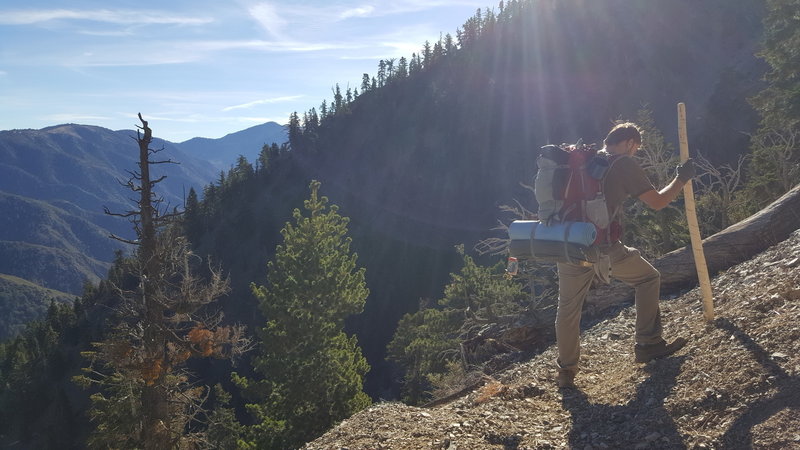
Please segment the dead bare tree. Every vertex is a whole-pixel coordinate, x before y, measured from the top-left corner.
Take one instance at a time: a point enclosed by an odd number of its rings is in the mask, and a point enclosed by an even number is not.
[[[480,241],[474,245],[474,250],[483,255],[496,255],[505,254],[509,244],[508,233],[508,226],[502,219],[498,219],[498,224],[490,231],[497,231],[497,236],[490,237]],[[519,200],[514,199],[512,205],[502,205],[498,208],[503,216],[507,216],[512,220],[528,220],[536,218],[536,214],[525,206]],[[522,187],[530,191],[530,198],[534,198],[534,187],[520,182]]]
[[[91,415],[98,426],[89,440],[90,447],[109,448],[121,445],[147,449],[165,449],[203,446],[205,440],[201,432],[189,432],[188,425],[205,417],[203,406],[209,390],[194,384],[184,362],[193,357],[234,358],[250,348],[250,343],[240,326],[222,326],[222,315],[206,307],[229,290],[228,280],[211,267],[209,280],[202,280],[194,274],[194,266],[199,259],[192,254],[188,243],[173,224],[178,212],[162,210],[163,199],[157,197],[154,189],[166,176],[155,178],[151,172],[153,166],[173,161],[152,159],[160,150],[151,150],[152,131],[139,113],[141,124],[136,138],[139,149],[139,166],[125,185],[138,195],[136,208],[124,213],[105,212],[110,215],[126,218],[132,222],[138,239],[134,240],[112,237],[136,246],[134,257],[128,263],[128,269],[137,282],[132,289],[116,285],[118,303],[114,306],[116,321],[108,339],[95,345],[95,351],[85,353],[92,363],[77,380],[84,385],[98,384],[102,391],[92,396],[93,404]]]
[[[701,223],[702,234],[707,236],[715,233],[746,217],[740,217],[743,205],[737,203],[736,192],[742,187],[743,165],[746,159],[744,155],[740,156],[735,166],[728,164],[717,167],[698,151],[694,162],[702,175],[694,180],[700,198],[698,202],[702,218]]]

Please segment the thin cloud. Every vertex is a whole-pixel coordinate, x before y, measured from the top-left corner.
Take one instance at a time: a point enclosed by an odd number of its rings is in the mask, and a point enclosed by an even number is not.
[[[81,114],[61,113],[63,114],[54,114],[42,116],[43,120],[62,123],[68,122],[87,121],[103,121],[110,120],[110,117],[104,116]]]
[[[180,25],[203,25],[213,22],[212,18],[172,15],[165,12],[146,12],[130,10],[84,10],[51,9],[47,10],[12,10],[0,11],[0,25],[28,25],[61,20],[71,20],[92,21],[116,24],[135,25],[165,24]]]
[[[288,113],[287,115],[279,118],[265,117],[249,117],[243,116],[237,117],[234,119],[240,122],[260,124],[270,122],[275,122],[279,124],[282,124],[287,122]]]
[[[345,19],[353,17],[368,17],[373,14],[375,9],[373,5],[364,6],[350,9],[344,11],[339,14],[339,19]]]
[[[272,104],[277,103],[298,100],[304,97],[301,95],[296,95],[294,96],[286,96],[267,99],[258,100],[238,105],[231,106],[223,108],[222,111],[225,112],[238,109],[244,109],[251,108],[255,106],[266,104]]]
[[[187,51],[196,50],[213,52],[241,49],[248,49],[262,51],[287,52],[306,52],[328,50],[357,48],[354,44],[342,43],[340,44],[328,42],[324,43],[318,42],[304,42],[288,40],[220,40],[216,41],[200,41],[188,42],[184,44]]]
[[[457,6],[472,6],[476,8],[481,8],[486,5],[484,0],[409,0],[383,3],[376,2],[352,8],[349,8],[336,15],[339,19],[346,19],[354,17],[363,18],[376,17],[418,12],[442,7]]]
[[[264,123],[272,121],[279,123],[286,122],[288,119],[289,113],[278,119],[267,117],[241,116],[218,116],[202,114],[194,114],[190,115],[184,114],[155,113],[153,114],[142,114],[148,122],[163,122],[186,123],[196,124],[197,123],[219,123],[223,122],[228,123],[234,122],[253,123]],[[129,114],[123,114],[133,119],[138,119],[137,115]]]
[[[359,54],[346,54],[338,56],[339,59],[359,60],[392,57],[407,56],[420,49],[426,37],[434,36],[438,30],[431,31],[425,24],[421,23],[379,36],[348,38],[346,31],[330,32],[340,26],[340,22],[410,13],[455,6],[473,6],[477,8],[484,4],[484,0],[411,0],[383,3],[367,1],[345,5],[330,5],[319,7],[311,7],[297,4],[279,5],[273,0],[266,0],[244,7],[250,16],[274,39],[233,43],[219,43],[221,45],[275,52],[283,51],[302,52],[333,50],[360,50]],[[332,35],[338,36],[340,42],[331,42],[326,39]]]
[[[252,40],[218,40],[216,41],[186,41],[174,42],[166,41],[136,42],[135,48],[128,45],[116,46],[112,45],[96,48],[91,52],[84,52],[77,58],[72,57],[66,58],[60,54],[44,55],[51,61],[43,61],[49,64],[56,64],[71,68],[92,67],[126,67],[168,65],[191,63],[207,60],[221,53],[233,50],[246,50],[264,53],[300,53],[339,50],[353,50],[361,47],[351,43],[328,43]],[[36,64],[37,60],[32,60],[27,55],[24,64]]]
[[[288,24],[288,21],[278,14],[278,8],[274,5],[267,3],[259,3],[249,8],[248,12],[252,18],[256,20],[260,24],[262,28],[275,37],[280,38],[284,35],[284,30]]]
[[[106,31],[90,30],[82,30],[77,33],[88,36],[109,37],[127,37],[135,35],[132,31],[128,30],[119,31],[115,30]]]

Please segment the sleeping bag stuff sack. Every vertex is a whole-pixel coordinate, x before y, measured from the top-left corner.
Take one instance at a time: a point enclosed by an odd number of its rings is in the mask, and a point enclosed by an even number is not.
[[[529,240],[511,240],[509,246],[509,256],[514,257],[520,260],[527,260],[536,259],[547,262],[579,263],[586,260],[586,252],[589,248],[578,244],[535,240],[533,241]]]
[[[524,240],[531,239],[549,241],[573,243],[585,246],[589,246],[593,244],[597,237],[597,229],[592,223],[584,222],[564,222],[547,226],[535,220],[518,220],[512,222],[509,226],[509,238],[512,240]]]
[[[522,259],[538,259],[556,262],[574,262],[586,260],[585,252],[595,241],[597,237],[597,229],[593,224],[584,222],[565,222],[548,226],[534,220],[520,220],[512,222],[509,226],[509,237],[511,241],[509,245],[510,256]]]

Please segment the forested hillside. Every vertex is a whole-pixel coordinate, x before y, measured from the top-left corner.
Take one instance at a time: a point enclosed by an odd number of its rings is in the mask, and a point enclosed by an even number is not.
[[[9,330],[18,330],[31,320],[41,318],[47,309],[51,296],[44,293],[50,288],[74,295],[80,295],[86,282],[96,283],[107,275],[117,251],[129,251],[125,244],[108,238],[110,234],[130,238],[131,232],[128,223],[104,213],[104,207],[115,212],[126,211],[130,202],[123,185],[131,177],[127,170],[133,168],[134,130],[113,131],[99,127],[79,125],[60,125],[38,130],[14,130],[0,132],[0,274],[16,277],[41,287],[35,291],[22,284],[6,285],[0,295],[0,309],[8,312],[4,320],[3,336]],[[171,207],[180,207],[187,191],[193,186],[202,186],[215,178],[215,170],[206,162],[188,156],[166,141],[156,144],[163,148],[162,157],[182,163],[159,173],[169,173],[162,194]]]
[[[39,130],[14,130],[0,132],[0,262],[0,272],[36,282],[44,287],[80,294],[84,281],[96,282],[106,275],[116,251],[125,248],[121,243],[108,239],[109,234],[131,237],[128,224],[104,213],[104,208],[114,211],[125,211],[131,203],[123,185],[131,176],[125,171],[133,167],[135,156],[132,152],[136,131],[112,131],[98,127],[78,125],[61,125]],[[164,148],[163,157],[182,163],[171,168],[162,194],[172,207],[180,207],[189,188],[207,183],[214,179],[216,173],[208,163],[187,156],[162,140],[158,145]]]
[[[636,4],[612,0],[600,2],[509,2],[501,9],[479,11],[453,36],[448,34],[406,59],[381,61],[374,77],[366,74],[359,88],[342,91],[337,84],[334,99],[291,118],[289,129],[290,151],[263,152],[262,170],[248,183],[248,168],[234,168],[226,181],[207,187],[198,221],[190,221],[190,236],[201,254],[209,253],[231,271],[235,309],[252,301],[246,285],[262,276],[261,269],[278,238],[277,232],[309,179],[322,180],[322,189],[352,220],[353,245],[366,269],[371,295],[364,314],[350,321],[350,328],[358,334],[372,367],[367,390],[374,396],[396,396],[395,385],[384,362],[385,348],[401,315],[416,309],[421,300],[439,298],[446,278],[460,260],[453,247],[463,243],[469,248],[488,235],[500,215],[499,206],[517,200],[532,208],[532,194],[519,183],[532,184],[538,147],[551,142],[600,141],[615,118],[635,119],[639,109],[648,108],[669,142],[676,139],[675,103],[688,102],[692,146],[719,164],[748,151],[746,132],[754,132],[758,117],[746,100],[760,89],[763,64],[755,55],[761,28],[762,2],[673,2],[667,4]]]
[[[143,193],[135,217],[151,217],[159,232],[137,223],[133,229],[154,246],[129,258],[117,257],[106,280],[85,287],[82,298],[71,305],[52,305],[46,316],[0,348],[0,443],[22,446],[104,447],[122,441],[132,447],[295,448],[319,436],[327,428],[379,399],[422,403],[466,384],[469,373],[494,373],[525,356],[535,376],[545,379],[549,327],[520,337],[520,348],[480,336],[510,320],[548,317],[544,309],[554,301],[550,266],[533,270],[530,279],[505,277],[503,255],[477,254],[476,244],[504,234],[493,227],[536,207],[530,191],[538,148],[547,143],[600,142],[615,119],[631,119],[644,125],[648,176],[659,182],[675,173],[676,102],[687,103],[691,148],[702,172],[695,180],[704,233],[713,234],[770,203],[800,181],[796,136],[799,118],[794,46],[800,27],[793,15],[798,0],[629,2],[624,0],[514,0],[477,11],[462,27],[406,57],[379,61],[376,74],[364,74],[361,85],[341,89],[346,80],[334,80],[334,98],[289,118],[288,142],[263,145],[254,161],[243,157],[202,189],[188,189],[181,219],[148,207]],[[647,254],[662,254],[687,243],[681,205],[652,214],[632,204],[629,229]],[[548,427],[562,414],[540,387],[502,380],[476,406],[507,393],[513,400],[544,399]],[[508,427],[469,441],[516,448],[524,438]],[[705,430],[708,396],[697,409],[679,411],[689,430]],[[553,442],[598,445],[611,441],[549,429]],[[607,413],[579,395],[564,407],[592,417]],[[620,417],[655,409],[636,396]],[[206,275],[215,295],[183,296],[202,286],[196,274]],[[618,341],[626,324],[609,323],[609,334],[596,339]],[[420,438],[450,447],[453,439],[420,434]],[[681,301],[672,315],[684,319],[691,304]],[[625,368],[622,376],[642,380],[642,371]],[[490,420],[513,426],[513,417],[504,414]],[[651,439],[677,443],[677,433]],[[783,259],[773,272],[797,265]],[[786,286],[787,298],[795,300],[796,286]],[[625,445],[649,438],[637,432]],[[695,381],[680,382],[695,396]],[[68,380],[74,376],[88,389],[83,391]],[[675,384],[669,373],[655,381]],[[174,420],[166,420],[166,408],[174,408]],[[340,442],[336,431],[324,442]],[[681,364],[665,361],[671,371]],[[722,442],[703,438],[692,443]]]
[[[29,323],[44,316],[49,306],[49,302],[57,302],[64,303],[71,302],[75,297],[63,292],[47,289],[17,277],[6,275],[0,275],[0,340],[6,340],[16,335]]]

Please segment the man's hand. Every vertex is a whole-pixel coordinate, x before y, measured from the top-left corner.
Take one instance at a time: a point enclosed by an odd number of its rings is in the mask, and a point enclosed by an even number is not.
[[[692,159],[688,158],[684,163],[677,166],[676,169],[676,175],[679,180],[685,184],[693,178],[695,177],[696,173],[694,164]]]

